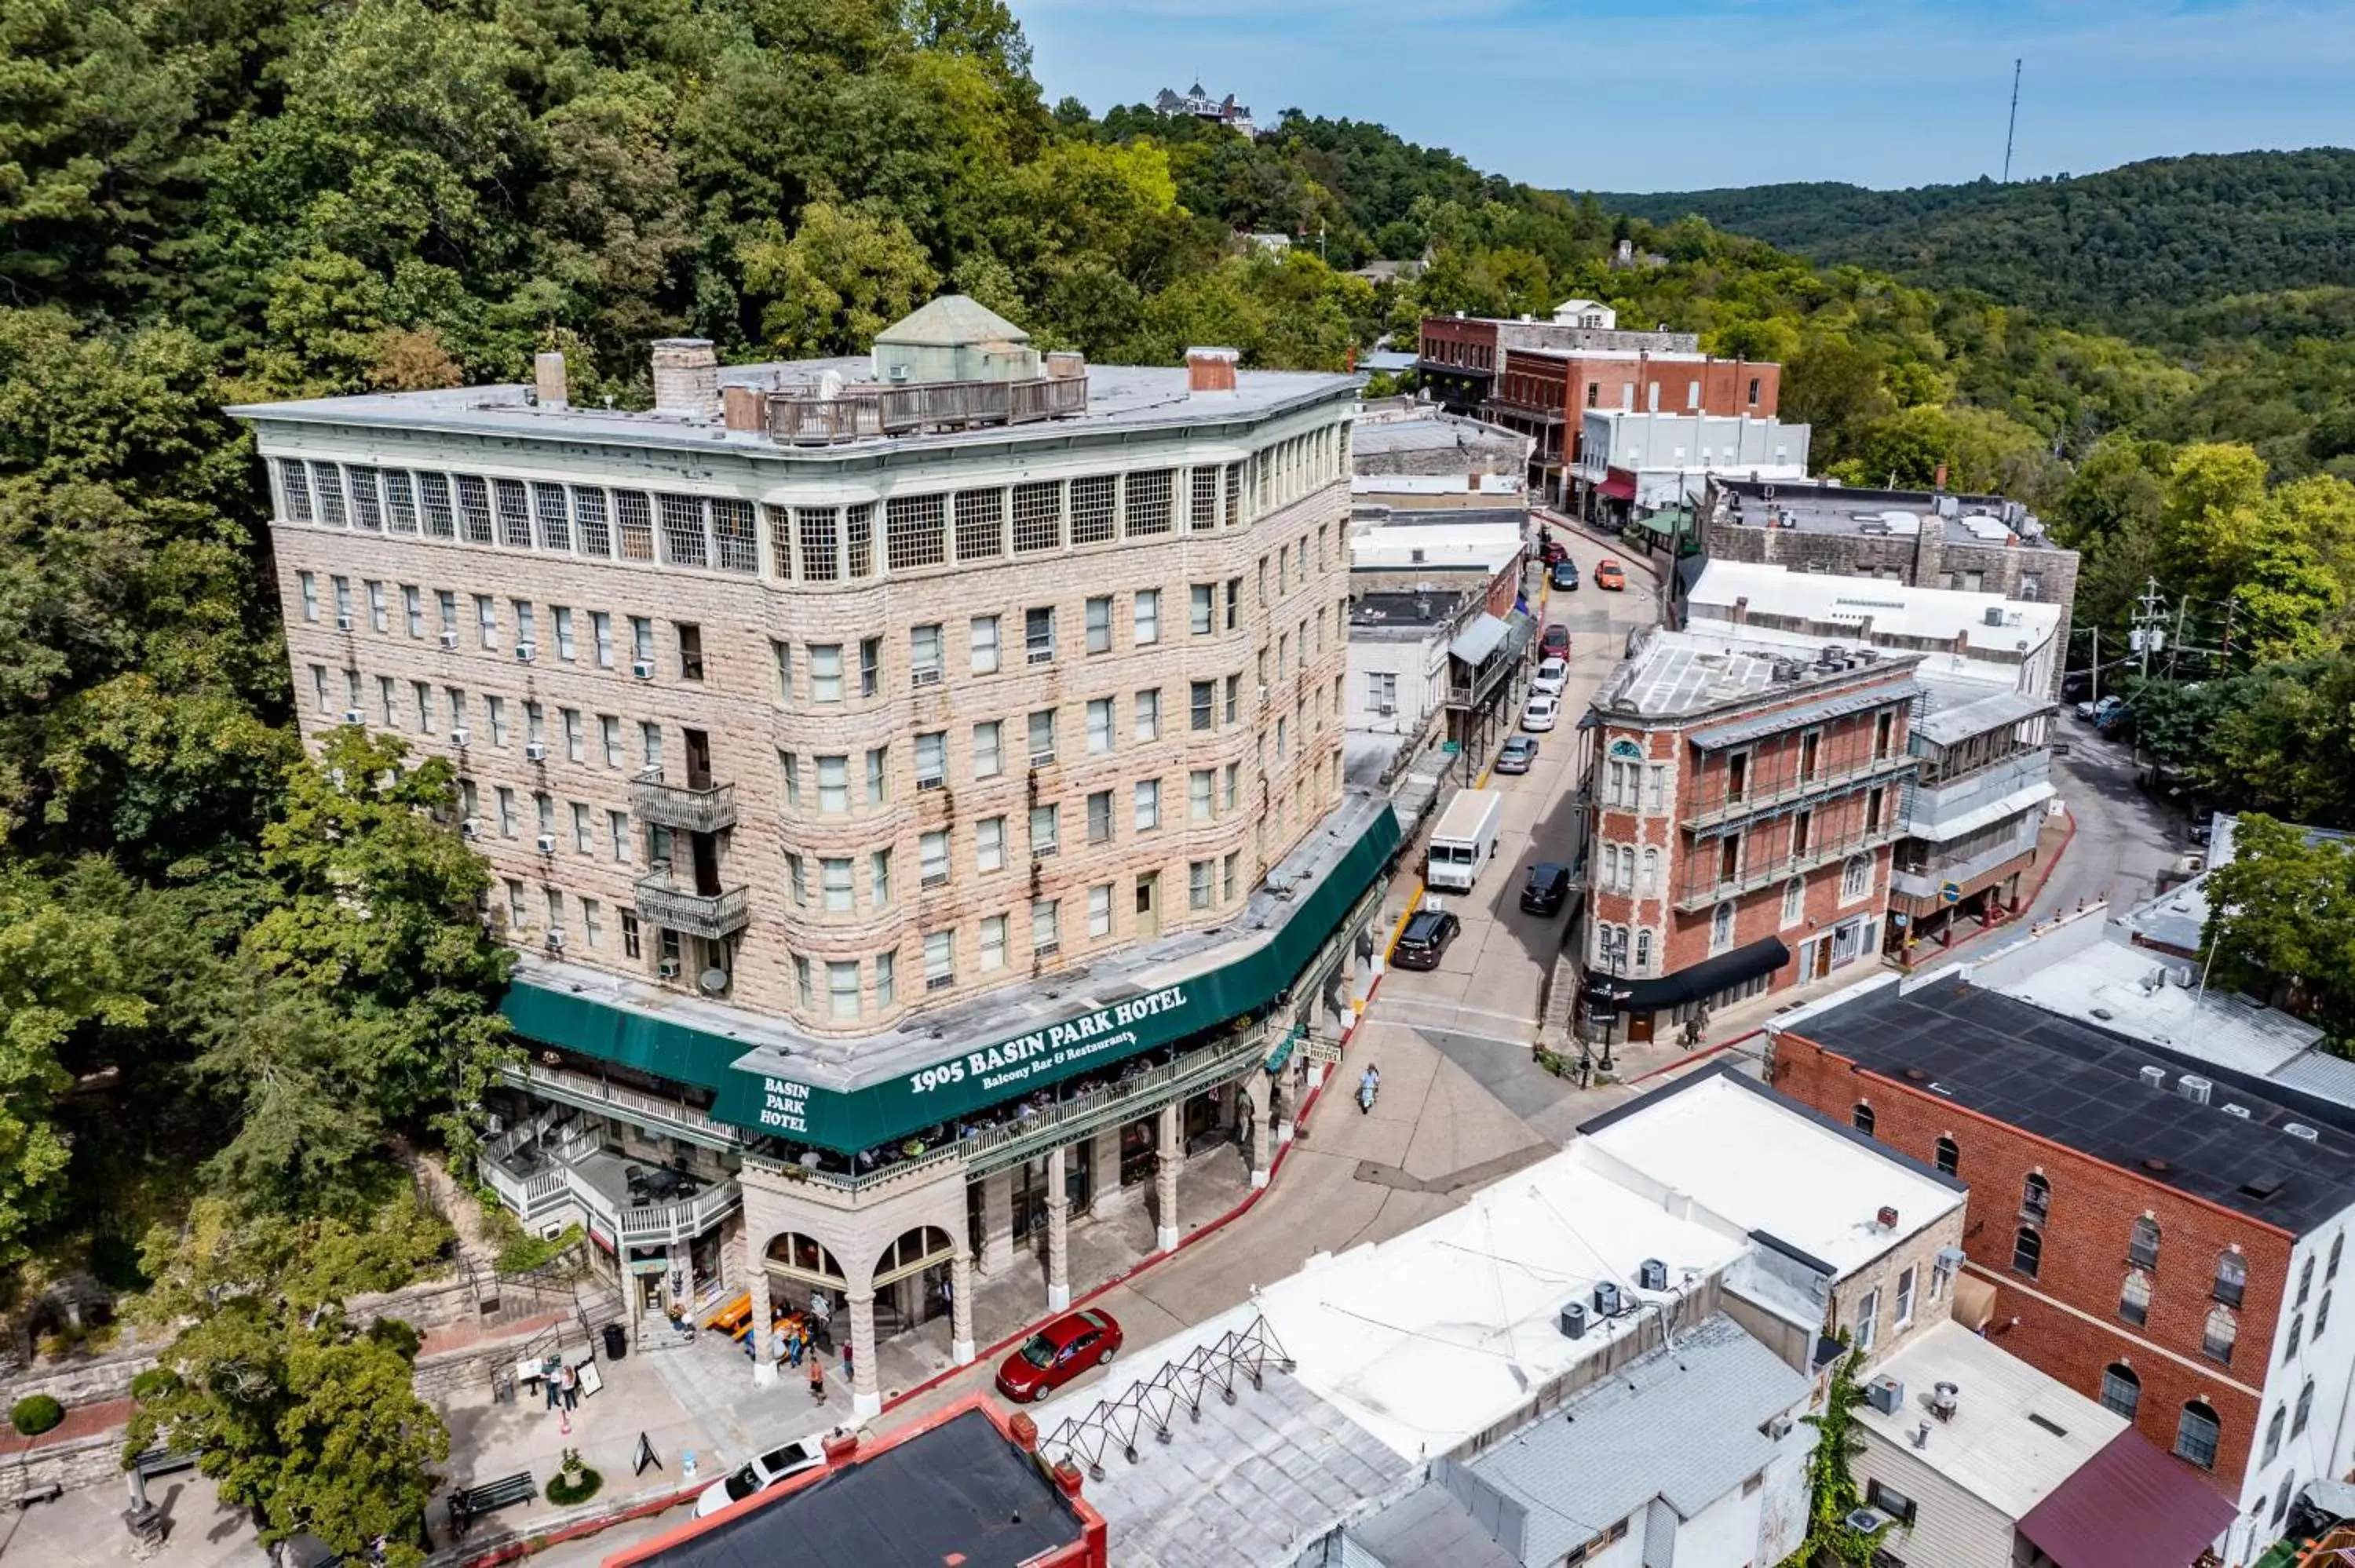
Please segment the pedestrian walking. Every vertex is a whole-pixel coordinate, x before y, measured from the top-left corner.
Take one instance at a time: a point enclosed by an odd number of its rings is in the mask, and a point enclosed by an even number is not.
[[[826,1397],[823,1361],[814,1353],[810,1358],[808,1368],[808,1389],[812,1400],[818,1404],[825,1404]]]
[[[841,1352],[842,1373],[846,1380],[850,1379],[854,1371],[853,1361],[853,1342],[847,1337],[841,1345]]]
[[[564,1407],[567,1412],[577,1409],[579,1393],[579,1378],[575,1368],[567,1363],[560,1371],[561,1392]]]

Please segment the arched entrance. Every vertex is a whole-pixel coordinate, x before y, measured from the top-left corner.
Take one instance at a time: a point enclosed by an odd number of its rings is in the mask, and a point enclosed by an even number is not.
[[[938,1225],[916,1225],[901,1234],[876,1260],[874,1274],[876,1331],[879,1338],[892,1336],[952,1310],[951,1266],[957,1250],[950,1233]]]
[[[808,1311],[818,1324],[829,1323],[836,1311],[846,1306],[848,1284],[840,1264],[825,1244],[803,1233],[783,1232],[770,1239],[762,1262],[768,1277],[773,1317]]]

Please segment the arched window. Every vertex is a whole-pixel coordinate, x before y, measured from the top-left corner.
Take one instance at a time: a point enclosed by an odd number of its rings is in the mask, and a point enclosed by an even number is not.
[[[1634,969],[1638,975],[1647,973],[1652,964],[1653,936],[1649,927],[1636,930],[1634,946]]]
[[[2334,1237],[2328,1259],[2325,1273],[2325,1284],[2334,1281],[2339,1268],[2345,1240],[2345,1232]]]
[[[2303,1326],[2302,1315],[2294,1313],[2285,1345],[2284,1357],[2285,1363],[2296,1358],[2301,1343]]]
[[[2303,1386],[2297,1400],[2290,1428],[2290,1435],[2294,1437],[2303,1433],[2308,1425],[2316,1387],[2314,1381],[2310,1377]]]
[[[842,1268],[830,1251],[815,1239],[805,1234],[791,1232],[779,1234],[769,1242],[766,1251],[769,1270],[811,1283],[829,1284],[840,1288],[846,1282]]]
[[[2269,1464],[2277,1457],[2283,1438],[2288,1411],[2285,1405],[2275,1410],[2266,1425],[2260,1465]]]
[[[2239,1308],[2243,1302],[2246,1280],[2246,1263],[2237,1252],[2228,1251],[2219,1255],[2212,1292],[2213,1298],[2228,1307]]]
[[[1733,903],[1726,902],[1717,906],[1712,916],[1710,939],[1712,949],[1721,949],[1731,946],[1734,930],[1735,910]]]
[[[2173,1451],[2178,1457],[2204,1469],[2213,1469],[2220,1436],[2220,1424],[2215,1412],[2204,1403],[2196,1400],[2186,1403],[2181,1411]]]
[[[2278,1527],[2283,1524],[2295,1489],[2296,1476],[2294,1470],[2284,1477],[2277,1492],[2271,1518],[2272,1526]]]
[[[2209,1313],[2203,1335],[2202,1351],[2211,1359],[2228,1366],[2231,1362],[2237,1337],[2237,1322],[2233,1311],[2219,1304]]]
[[[1869,1103],[1859,1101],[1852,1107],[1851,1119],[1854,1128],[1869,1137],[1873,1135],[1876,1123],[1875,1114]]]
[[[2314,1337],[2318,1341],[2327,1329],[2332,1293],[2325,1288],[2317,1303]]]
[[[1806,884],[1803,878],[1794,877],[1784,887],[1780,924],[1788,927],[1798,923],[1804,916]]]
[[[2147,1324],[2151,1290],[2147,1276],[2139,1270],[2131,1270],[2126,1277],[2121,1294],[2118,1314],[2124,1320],[2138,1325]]]
[[[940,1227],[926,1225],[906,1231],[886,1248],[877,1261],[874,1284],[879,1287],[920,1272],[935,1264],[949,1261],[956,1248],[949,1234]]]
[[[1957,1174],[1959,1163],[1959,1148],[1955,1140],[1950,1137],[1943,1136],[1936,1140],[1935,1150],[1935,1167],[1944,1173],[1953,1175]]]
[[[2162,1232],[2155,1219],[2147,1215],[2135,1220],[2131,1230],[2129,1244],[2129,1262],[2138,1268],[2150,1269],[2157,1267]]]
[[[2017,1271],[2030,1278],[2037,1278],[2041,1264],[2041,1241],[2040,1234],[2031,1226],[2022,1225],[2016,1233],[2012,1266]]]
[[[2134,1418],[2138,1408],[2140,1387],[2138,1376],[2130,1367],[2121,1362],[2111,1364],[2105,1369],[2099,1397],[2104,1407],[2130,1421]]]
[[[1659,890],[1659,856],[1657,849],[1646,848],[1641,854],[1640,892],[1643,896],[1657,896]]]
[[[1874,860],[1869,853],[1849,857],[1843,868],[1842,896],[1844,900],[1851,900],[1864,896],[1870,892]]]
[[[2314,1281],[2315,1259],[2309,1255],[2302,1266],[2294,1306],[2303,1307],[2308,1299]]]
[[[2051,1192],[2049,1181],[2042,1175],[2032,1173],[2026,1178],[2023,1189],[2021,1211],[2023,1217],[2040,1224],[2049,1217]]]

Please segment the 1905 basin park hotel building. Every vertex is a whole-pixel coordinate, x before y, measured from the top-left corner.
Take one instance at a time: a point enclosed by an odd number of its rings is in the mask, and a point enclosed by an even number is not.
[[[1344,791],[1341,764],[1350,377],[1239,371],[1231,350],[1193,350],[1184,369],[1103,367],[1032,350],[1018,327],[950,296],[879,334],[871,359],[719,367],[701,340],[656,343],[651,412],[569,408],[560,356],[542,355],[536,384],[242,407],[270,470],[288,641],[306,739],[354,724],[397,733],[457,764],[465,826],[500,885],[488,916],[523,955],[506,1007],[529,1057],[512,1075],[483,1175],[536,1230],[580,1220],[608,1266],[639,1277],[638,1304],[750,1287],[755,1310],[823,1290],[850,1321],[859,1408],[875,1409],[874,1337],[952,1310],[954,1355],[971,1357],[970,1273],[1043,1265],[1050,1306],[1068,1300],[1067,1227],[1073,1213],[1147,1201],[1169,1246],[1188,1146],[1246,1147],[1259,1181],[1305,1066],[1347,1012],[1399,832],[1386,799]]]

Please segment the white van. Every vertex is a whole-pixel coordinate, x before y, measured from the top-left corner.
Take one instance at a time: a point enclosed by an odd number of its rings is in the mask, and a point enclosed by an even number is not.
[[[1496,853],[1502,812],[1502,795],[1495,789],[1466,789],[1458,793],[1446,808],[1429,842],[1424,879],[1430,888],[1445,891],[1468,891],[1473,885],[1480,870]]]

